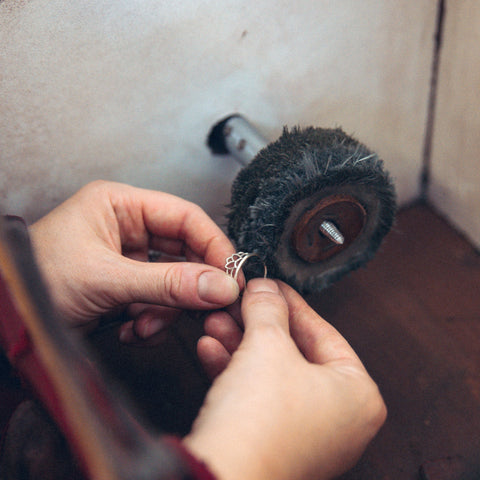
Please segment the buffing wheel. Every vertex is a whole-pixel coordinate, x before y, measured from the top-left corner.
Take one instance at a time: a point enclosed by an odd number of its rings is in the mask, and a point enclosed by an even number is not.
[[[347,273],[363,265],[372,258],[393,222],[396,208],[394,186],[380,159],[365,146],[339,129],[295,128],[290,131],[285,128],[281,137],[260,151],[250,163],[240,171],[233,184],[228,226],[228,233],[240,250],[258,254],[268,267],[269,276],[282,279],[303,293],[321,290]],[[342,242],[335,243],[321,232],[321,225],[326,221],[332,223],[343,236]]]

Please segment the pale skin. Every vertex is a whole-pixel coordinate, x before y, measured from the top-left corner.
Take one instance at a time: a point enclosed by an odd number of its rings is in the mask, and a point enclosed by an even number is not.
[[[120,340],[128,342],[152,339],[174,320],[179,309],[212,310],[205,323],[206,335],[198,341],[198,355],[213,383],[191,432],[184,440],[186,447],[207,464],[220,480],[313,479],[331,479],[349,469],[357,460],[385,420],[386,409],[377,387],[350,346],[336,330],[311,309],[293,289],[278,281],[254,279],[245,287],[241,301],[236,301],[244,282],[239,285],[223,272],[224,260],[235,251],[228,238],[198,206],[172,196],[107,182],[94,182],[31,227],[32,242],[55,304],[70,326],[94,326],[99,316],[128,305],[133,318],[122,327]],[[170,255],[186,257],[186,262],[146,263],[147,251],[152,248]]]
[[[95,324],[99,316],[120,307],[129,305],[136,320],[124,325],[120,333],[122,340],[133,341],[150,337],[166,326],[180,309],[199,309],[208,310],[221,308],[235,301],[239,293],[238,284],[223,271],[225,258],[235,252],[233,246],[221,230],[198,206],[174,196],[163,193],[140,189],[117,183],[98,181],[88,185],[47,215],[31,226],[30,232],[35,252],[60,313],[70,325],[82,327]],[[187,262],[170,262],[146,263],[150,249],[162,252],[168,256],[183,256]]]

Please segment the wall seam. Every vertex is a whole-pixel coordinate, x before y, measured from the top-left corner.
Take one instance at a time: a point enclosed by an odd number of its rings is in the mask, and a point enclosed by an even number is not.
[[[437,6],[436,21],[431,70],[430,87],[428,101],[426,122],[422,158],[422,168],[420,178],[420,201],[424,202],[428,202],[428,193],[431,177],[431,159],[437,97],[438,77],[441,51],[443,39],[443,34],[446,11],[446,0],[438,0]]]

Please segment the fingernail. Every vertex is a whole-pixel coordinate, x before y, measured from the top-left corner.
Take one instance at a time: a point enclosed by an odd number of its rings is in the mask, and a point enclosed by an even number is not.
[[[260,278],[256,278],[249,281],[247,285],[247,291],[253,293],[259,293],[263,292],[274,293],[279,293],[279,289],[277,284],[272,280]]]
[[[119,341],[122,343],[130,343],[136,339],[136,337],[134,333],[133,332],[132,328],[121,328],[119,334]]]
[[[224,306],[229,305],[237,299],[239,294],[239,287],[237,281],[225,273],[212,271],[208,271],[201,274],[198,280],[197,290],[200,298],[206,302]]]
[[[153,318],[147,322],[143,328],[139,333],[142,339],[146,339],[152,336],[160,331],[165,328],[166,322],[161,318]]]

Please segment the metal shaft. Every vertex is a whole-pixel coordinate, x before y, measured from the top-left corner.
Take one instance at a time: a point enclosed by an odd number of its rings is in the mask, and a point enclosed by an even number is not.
[[[241,164],[245,166],[251,162],[258,152],[267,146],[268,142],[243,116],[232,116],[225,122],[223,129],[224,141],[225,145],[229,151]]]

